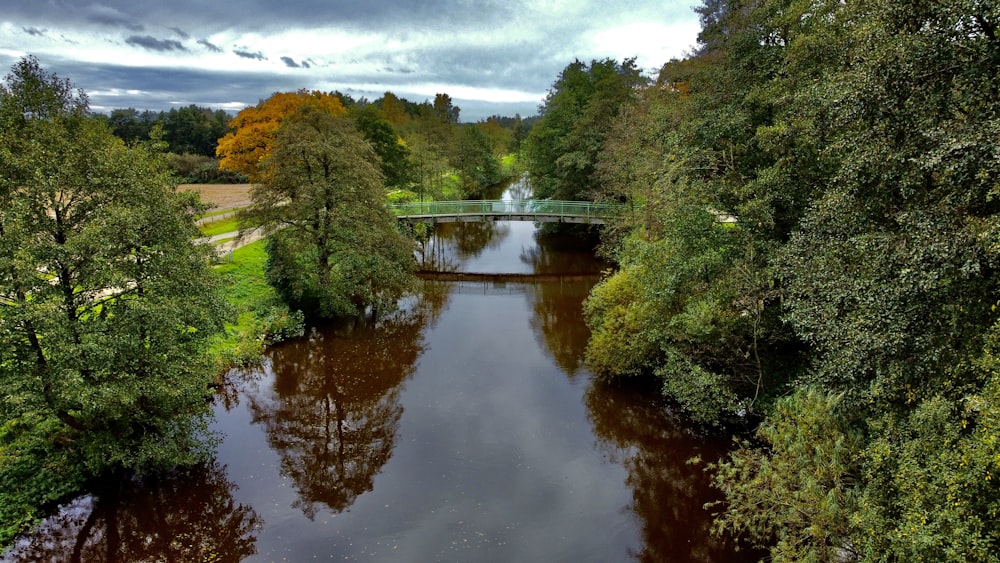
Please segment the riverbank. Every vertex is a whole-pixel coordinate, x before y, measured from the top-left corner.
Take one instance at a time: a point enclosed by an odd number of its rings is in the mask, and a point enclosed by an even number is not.
[[[71,446],[72,440],[63,424],[55,419],[46,419],[40,415],[32,419],[19,419],[0,427],[0,546],[9,546],[18,534],[25,532],[58,505],[78,495],[86,488],[85,475]],[[233,313],[223,332],[214,339],[208,351],[219,374],[231,368],[256,365],[268,344],[300,336],[304,325],[301,313],[290,311],[266,282],[265,269],[267,258],[264,240],[232,249],[225,262],[215,267],[222,293]],[[239,207],[249,203],[249,185],[207,185],[182,185],[179,189],[194,189],[212,209]]]
[[[220,373],[231,367],[252,365],[256,363],[265,347],[269,344],[302,335],[304,323],[301,312],[289,310],[265,279],[265,268],[267,257],[264,240],[257,241],[230,251],[230,260],[216,267],[225,299],[235,311],[235,322],[226,326],[225,333],[216,339],[211,349]]]
[[[580,361],[588,336],[580,305],[604,265],[594,260],[588,244],[573,248],[539,235],[531,222],[443,225],[430,244],[456,272],[497,272],[513,281],[425,282],[393,315],[311,328],[308,336],[267,348],[265,368],[230,371],[218,396],[211,428],[219,440],[213,462],[198,471],[178,470],[163,478],[129,482],[108,478],[88,496],[67,504],[7,556],[15,560],[69,560],[77,545],[83,554],[114,552],[188,561],[204,545],[208,554],[254,561],[336,559],[469,560],[691,559],[721,561],[747,560],[708,533],[708,513],[700,507],[720,497],[710,489],[702,467],[686,460],[716,461],[730,442],[694,432],[667,408],[638,389],[596,383]],[[218,269],[233,303],[268,304],[270,292],[263,284],[264,250],[261,243],[236,255],[233,265]],[[590,279],[557,279],[557,275],[590,272]]]

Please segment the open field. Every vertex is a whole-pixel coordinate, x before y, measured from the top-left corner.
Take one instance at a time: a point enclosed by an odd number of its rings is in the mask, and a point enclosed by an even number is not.
[[[212,209],[225,209],[249,205],[250,199],[249,195],[251,184],[182,184],[177,188],[180,190],[193,190],[199,193],[202,201],[210,205]]]

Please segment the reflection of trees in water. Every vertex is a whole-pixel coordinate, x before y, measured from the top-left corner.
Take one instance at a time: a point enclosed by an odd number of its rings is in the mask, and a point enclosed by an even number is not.
[[[230,368],[216,381],[212,398],[213,403],[220,405],[227,411],[231,411],[240,404],[241,397],[247,394],[263,377],[264,373],[261,368],[261,361],[255,361],[248,365]]]
[[[502,197],[516,201],[526,200],[532,197],[533,190],[531,185],[529,176],[526,172],[516,180],[508,185],[503,191]]]
[[[418,251],[418,262],[421,269],[436,271],[457,271],[463,261],[478,257],[486,248],[494,249],[499,248],[505,239],[509,236],[511,228],[507,222],[478,221],[474,222],[440,223],[435,225],[433,233]]]
[[[197,466],[156,478],[108,480],[107,485],[94,495],[80,498],[43,523],[31,537],[3,555],[6,561],[48,561],[124,563],[139,561],[239,561],[255,553],[256,531],[262,524],[260,517],[249,507],[237,504],[233,498],[234,485],[228,480],[223,467],[213,464]]]
[[[632,490],[633,500],[630,510],[636,514],[642,524],[644,547],[636,556],[639,561],[722,561],[735,556],[723,549],[725,542],[710,535],[710,513],[702,508],[704,503],[718,499],[710,487],[702,465],[687,464],[687,460],[696,455],[707,461],[716,461],[724,449],[713,439],[693,435],[686,429],[686,424],[675,416],[660,401],[650,398],[656,395],[656,389],[629,390],[594,383],[587,391],[585,399],[595,432],[612,457],[620,460],[628,471],[627,484]],[[744,553],[741,560],[753,555]]]
[[[550,352],[562,371],[571,377],[576,375],[582,366],[582,359],[590,333],[584,321],[582,303],[592,286],[599,280],[595,275],[591,280],[555,281],[531,284],[529,291],[533,299],[533,308],[534,314],[530,322],[532,328],[541,347]]]
[[[418,295],[413,306],[415,311],[425,319],[428,326],[435,326],[438,318],[447,306],[454,284],[448,282],[444,282],[427,280],[421,280]]]
[[[550,281],[532,285],[534,316],[531,323],[539,342],[550,352],[561,369],[570,376],[574,376],[581,368],[583,355],[590,332],[586,326],[582,312],[582,303],[592,287],[599,279],[598,275],[605,264],[595,259],[589,241],[570,235],[536,233],[537,246],[521,251],[521,262],[531,265],[534,273],[538,275],[563,275],[594,274],[591,279]]]
[[[557,275],[599,273],[609,265],[594,258],[594,226],[543,224],[543,229],[536,232],[535,237],[537,244],[522,251],[520,258],[522,262],[531,266],[533,273],[543,275]],[[546,228],[550,225],[557,225],[557,229],[550,232]]]
[[[317,502],[339,512],[350,506],[359,494],[372,490],[374,478],[391,455],[402,408],[399,402],[400,384],[413,373],[415,363],[422,350],[423,315],[408,311],[399,311],[376,322],[360,319],[352,323],[313,331],[308,337],[275,347],[269,354],[275,379],[272,392],[248,396],[254,420],[264,425],[272,448],[281,456],[281,473],[293,480],[299,496],[296,504],[311,519],[317,512]]]

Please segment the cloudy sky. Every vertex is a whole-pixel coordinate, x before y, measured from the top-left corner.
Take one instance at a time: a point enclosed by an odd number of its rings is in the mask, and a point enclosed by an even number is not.
[[[684,56],[694,45],[699,26],[693,7],[699,0],[275,0],[158,0],[0,0],[0,75],[27,53],[36,56],[44,67],[89,92],[92,108],[99,111],[128,107],[157,110],[191,104],[236,111],[276,92],[301,89],[342,92],[374,100],[387,91],[416,102],[432,99],[437,92],[448,93],[462,110],[462,121],[474,121],[492,114],[532,116],[560,71],[573,60],[637,57],[638,66],[653,71],[672,58]]]

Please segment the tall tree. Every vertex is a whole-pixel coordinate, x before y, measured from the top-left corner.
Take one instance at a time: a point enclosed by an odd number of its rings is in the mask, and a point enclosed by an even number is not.
[[[253,106],[242,110],[229,124],[230,132],[218,141],[217,154],[220,158],[220,168],[247,175],[253,182],[266,180],[261,174],[268,169],[261,164],[272,150],[277,132],[284,119],[306,104],[319,106],[332,115],[343,115],[347,113],[337,95],[315,91],[300,90],[296,92],[286,93],[277,93]]]
[[[409,121],[409,116],[407,112],[406,103],[404,100],[400,100],[397,96],[390,92],[386,92],[380,100],[376,101],[374,105],[379,108],[383,118],[395,127],[401,126]]]
[[[147,140],[151,129],[155,120],[155,114],[148,112],[142,114],[134,108],[128,108],[124,109],[115,109],[111,111],[108,119],[108,123],[113,133],[127,143],[132,143],[143,140]],[[144,119],[144,115],[148,117],[153,117],[154,119]]]
[[[433,103],[434,114],[441,123],[457,124],[459,122],[460,108],[454,105],[451,97],[445,93],[437,93]]]
[[[720,521],[733,530],[751,530],[760,540],[780,539],[771,551],[776,561],[852,557],[863,560],[993,560],[1000,535],[997,525],[996,440],[986,439],[997,413],[990,400],[996,393],[995,322],[998,208],[996,204],[998,91],[993,76],[1000,59],[996,28],[1000,15],[992,3],[952,1],[930,3],[868,2],[812,2],[808,6],[775,0],[751,5],[742,14],[769,32],[756,43],[780,45],[786,69],[768,88],[781,94],[769,108],[786,117],[758,130],[753,143],[765,159],[767,173],[751,186],[759,193],[776,194],[775,186],[804,183],[811,188],[785,200],[802,211],[774,263],[784,287],[785,317],[810,349],[812,364],[796,391],[765,423],[760,434],[765,449],[744,449],[720,467],[719,478],[731,506]]]
[[[221,110],[213,111],[207,108],[190,105],[182,108],[173,108],[168,112],[161,113],[160,119],[162,123],[164,134],[163,138],[168,144],[168,151],[179,154],[192,154],[208,156],[215,156],[218,140],[227,133],[229,118],[227,114]]]
[[[161,158],[142,147],[127,147],[101,124],[85,117],[87,99],[64,80],[41,69],[36,59],[28,58],[14,66],[0,92],[0,198],[0,346],[11,355],[0,361],[0,380],[8,407],[2,411],[6,420],[58,420],[63,429],[58,434],[80,452],[90,474],[119,466],[141,471],[195,460],[204,449],[205,424],[210,413],[205,400],[213,375],[206,353],[206,340],[221,328],[223,309],[216,294],[205,247],[193,245],[195,200],[175,192]]]
[[[263,170],[257,176],[268,180],[255,186],[252,194],[253,204],[243,217],[246,225],[260,225],[274,232],[269,244],[268,278],[288,301],[313,315],[324,317],[348,316],[360,313],[368,306],[383,307],[391,305],[410,287],[413,266],[412,243],[399,232],[395,219],[385,207],[385,189],[376,153],[351,122],[320,103],[307,103],[286,118],[274,138],[273,149],[263,163]]]
[[[631,101],[635,89],[646,82],[632,58],[619,63],[609,58],[587,64],[577,60],[564,69],[550,90],[541,109],[541,119],[532,129],[527,140],[527,158],[536,197],[562,199],[592,199],[598,190],[593,177],[597,160],[607,131],[623,105]]]
[[[465,125],[457,134],[451,161],[452,166],[457,170],[461,178],[463,191],[466,196],[473,197],[481,197],[487,188],[500,182],[502,178],[500,163],[490,139],[485,135],[480,127],[476,125]]]
[[[395,189],[406,188],[411,180],[411,169],[408,149],[406,143],[397,133],[390,122],[380,116],[378,110],[373,106],[367,106],[359,111],[355,116],[358,129],[380,157],[381,169],[385,179],[386,186]]]

